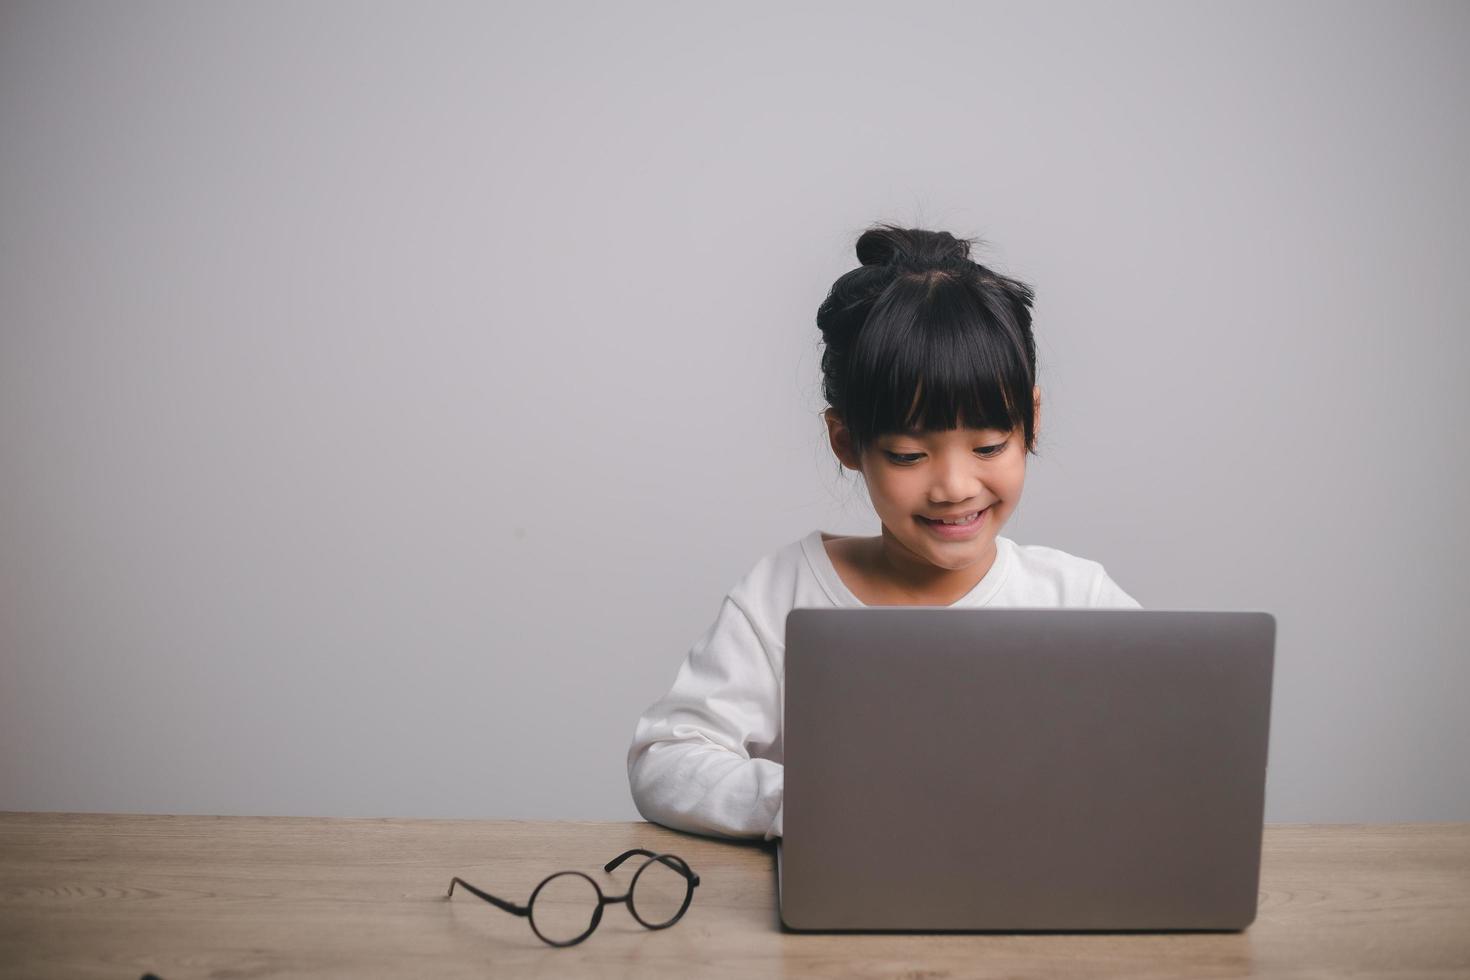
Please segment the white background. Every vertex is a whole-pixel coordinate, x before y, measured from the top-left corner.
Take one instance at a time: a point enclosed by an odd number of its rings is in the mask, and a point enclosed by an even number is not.
[[[1280,623],[1266,819],[1271,821],[1470,819],[1466,522],[1470,228],[1470,7],[1452,3],[376,4],[322,3],[7,3],[0,12],[0,810],[635,819],[623,762],[637,714],[664,691],[728,588],[760,557],[812,530],[876,534],[860,484],[838,473],[821,428],[816,308],[870,221],[896,221],[985,239],[975,258],[1035,286],[1044,431],[1010,537],[1096,559],[1147,608],[1267,609]]]

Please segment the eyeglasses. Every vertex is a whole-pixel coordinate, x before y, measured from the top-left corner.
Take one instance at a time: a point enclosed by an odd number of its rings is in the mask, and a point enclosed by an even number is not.
[[[662,929],[674,925],[691,904],[693,890],[700,880],[683,859],[671,854],[659,854],[643,849],[631,849],[604,865],[604,871],[611,872],[634,855],[647,856],[634,875],[627,894],[614,897],[605,895],[594,880],[579,871],[564,871],[550,875],[539,883],[524,907],[496,897],[457,877],[452,878],[448,896],[452,897],[456,884],[505,911],[530,919],[530,925],[538,937],[552,946],[571,946],[587,938],[600,923],[604,906],[625,902],[630,912],[639,923],[650,929]]]

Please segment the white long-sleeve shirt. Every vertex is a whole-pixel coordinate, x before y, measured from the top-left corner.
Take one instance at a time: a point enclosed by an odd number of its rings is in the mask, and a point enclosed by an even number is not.
[[[674,828],[712,836],[773,839],[782,835],[784,646],[786,614],[793,608],[865,607],[840,578],[823,543],[823,532],[817,530],[760,560],[725,596],[713,625],[694,644],[677,673],[671,689],[640,716],[627,757],[630,786],[635,805],[646,819]],[[1019,545],[998,534],[996,560],[983,579],[949,608],[1015,607],[1140,608],[1140,604],[1113,582],[1101,564],[1050,547]]]

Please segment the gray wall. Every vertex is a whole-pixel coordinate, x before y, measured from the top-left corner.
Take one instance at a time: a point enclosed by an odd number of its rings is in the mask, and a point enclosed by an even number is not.
[[[822,434],[815,309],[867,223],[887,219],[985,237],[978,259],[1034,284],[1046,427],[1010,537],[1097,559],[1148,608],[1264,608],[1280,619],[1267,819],[1283,821],[1470,819],[1466,422],[1470,9],[1465,4],[1286,4],[568,5],[18,4],[0,9],[0,809],[633,819],[623,760],[636,715],[661,692],[735,580],[759,557],[809,531],[876,532],[860,485],[838,475]]]

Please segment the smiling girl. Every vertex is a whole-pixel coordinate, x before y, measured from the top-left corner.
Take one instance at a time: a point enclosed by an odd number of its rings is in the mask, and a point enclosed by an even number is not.
[[[881,527],[875,537],[841,537],[816,530],[759,561],[725,596],[715,622],[692,647],[668,692],[639,717],[627,758],[632,798],[643,817],[670,827],[714,836],[775,838],[782,835],[784,624],[790,609],[879,606],[1140,608],[1097,563],[1050,547],[1018,544],[998,534],[1020,502],[1028,456],[1035,453],[1040,408],[1030,310],[1034,291],[969,259],[971,242],[942,232],[878,225],[864,232],[855,245],[860,266],[838,278],[816,314],[825,347],[822,363],[828,437],[839,464],[861,474]]]

